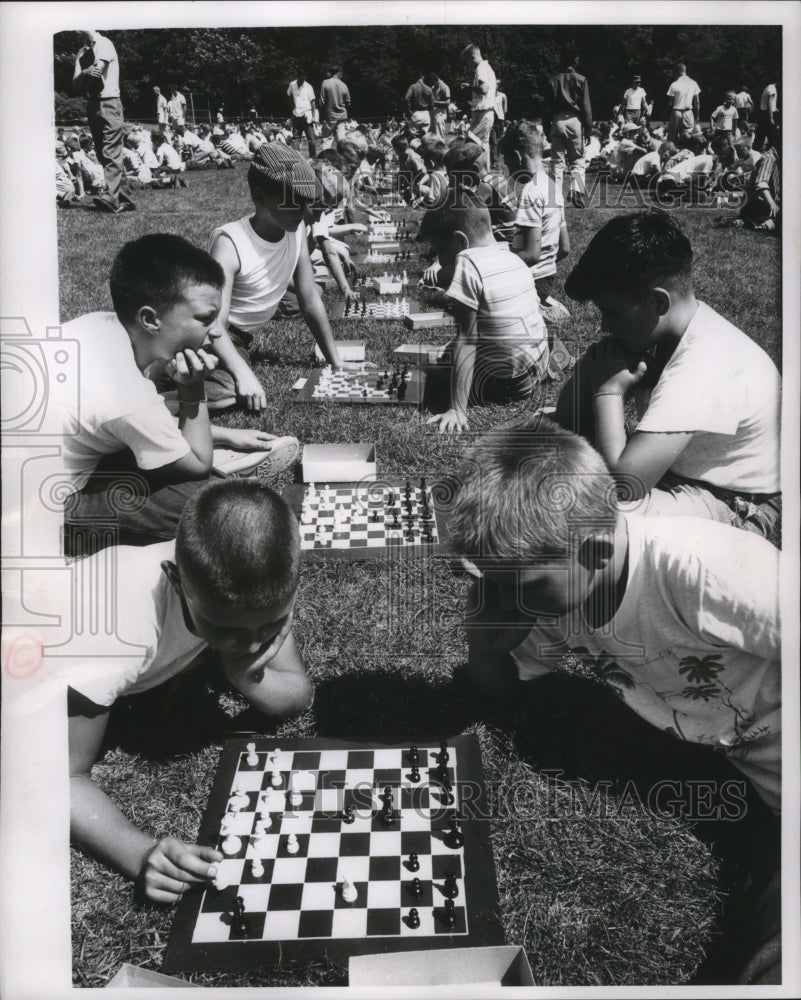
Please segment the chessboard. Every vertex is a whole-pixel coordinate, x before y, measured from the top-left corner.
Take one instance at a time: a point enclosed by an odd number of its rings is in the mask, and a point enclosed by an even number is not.
[[[415,238],[411,228],[407,222],[399,222],[397,223],[372,223],[369,228],[368,235],[368,242],[379,242],[389,240],[410,240]]]
[[[298,517],[302,558],[331,558],[352,561],[381,557],[446,555],[448,551],[448,509],[440,500],[449,496],[448,488],[437,483],[429,484],[423,476],[416,484],[409,480],[324,484],[292,484],[283,495]]]
[[[401,250],[386,252],[376,251],[371,248],[369,252],[363,256],[359,257],[355,262],[359,264],[403,264],[420,258],[421,254],[410,250]]]
[[[264,738],[238,739],[225,744],[197,841],[224,854],[213,884],[191,888],[179,901],[164,961],[163,971],[241,969],[326,959],[343,963],[350,955],[423,949],[502,945],[504,941],[489,834],[489,811],[477,738],[463,735],[447,742],[427,741],[380,747],[322,739],[268,740]]]
[[[418,302],[407,299],[405,295],[379,296],[375,298],[368,298],[362,294],[335,302],[329,310],[330,319],[363,320],[403,320],[405,316],[419,311]]]
[[[312,372],[298,391],[296,398],[300,401],[323,402],[327,401],[344,404],[391,405],[422,405],[425,378],[422,372],[409,370],[408,364],[388,369],[369,370],[362,372],[334,371],[329,366]]]

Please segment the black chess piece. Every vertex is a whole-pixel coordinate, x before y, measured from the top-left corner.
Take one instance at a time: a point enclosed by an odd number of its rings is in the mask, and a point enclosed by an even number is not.
[[[379,512],[377,508],[373,510],[371,521],[372,519],[372,522],[379,522]]]
[[[408,921],[408,925],[411,929],[415,929],[419,928],[420,924],[420,919],[418,909],[414,907],[410,909],[407,920]]]
[[[419,871],[420,867],[419,859],[417,853],[410,853],[407,866],[409,871],[414,872]]]
[[[419,763],[420,758],[420,754],[419,749],[415,744],[410,749],[408,754],[410,763],[415,765]]]
[[[452,899],[445,899],[442,911],[442,918],[446,926],[452,927],[456,924],[455,905]]]
[[[440,744],[440,749],[435,758],[440,765],[445,765],[449,762],[450,758],[447,745],[447,741],[443,740]]]
[[[445,840],[446,844],[453,849],[459,849],[464,843],[464,835],[461,828],[461,819],[455,812],[451,814],[450,824],[450,828],[447,833]]]
[[[355,815],[354,808],[352,804],[348,804],[344,809],[341,817],[342,821],[347,824],[352,824],[355,820]]]
[[[422,883],[419,877],[414,877],[411,881],[409,887],[410,891],[412,895],[419,898],[422,894],[423,890]]]
[[[395,813],[391,804],[387,804],[381,811],[380,816],[381,822],[386,826],[391,826],[395,820]]]
[[[421,779],[419,766],[413,765],[409,776],[409,780],[413,783],[419,783]]]
[[[392,804],[393,795],[391,786],[386,785],[383,790],[380,797],[385,806],[387,805],[391,806]]]
[[[459,890],[457,882],[457,877],[456,873],[450,871],[446,873],[443,889],[444,895],[449,899],[455,899],[459,894]]]
[[[232,930],[235,936],[246,937],[249,932],[249,921],[245,915],[245,910],[244,901],[241,896],[237,896],[234,903],[232,918]]]

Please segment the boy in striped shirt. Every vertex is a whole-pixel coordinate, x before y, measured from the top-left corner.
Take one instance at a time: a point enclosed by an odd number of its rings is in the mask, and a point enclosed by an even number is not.
[[[444,361],[427,370],[426,405],[435,413],[427,422],[438,425],[440,432],[466,430],[468,405],[511,402],[529,397],[547,370],[549,354],[547,335],[540,311],[534,280],[527,265],[504,244],[494,241],[489,211],[472,191],[456,190],[443,207],[427,213],[421,224],[420,239],[431,243],[443,268],[453,267],[453,277],[446,294],[452,300],[459,333],[447,348]]]

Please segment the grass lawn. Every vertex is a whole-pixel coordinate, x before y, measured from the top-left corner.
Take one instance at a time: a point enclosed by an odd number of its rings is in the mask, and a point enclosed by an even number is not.
[[[443,560],[305,565],[299,594],[296,633],[316,691],[314,705],[304,716],[273,730],[278,737],[329,736],[371,741],[405,740],[412,733],[476,732],[481,741],[487,778],[499,807],[491,831],[508,942],[524,945],[539,985],[677,984],[689,981],[715,943],[720,902],[760,810],[751,809],[746,824],[691,823],[680,816],[656,817],[642,802],[661,777],[726,777],[728,766],[712,753],[672,742],[637,719],[603,688],[557,674],[537,683],[536,700],[490,718],[461,680],[467,642],[459,623],[467,582]],[[175,684],[117,707],[96,776],[130,818],[149,833],[194,839],[215,770],[225,726],[246,705],[224,687],[212,657],[203,667]],[[453,470],[468,439],[492,425],[555,399],[559,386],[551,382],[532,402],[471,412],[469,434],[450,438],[434,433],[412,409],[295,404],[290,386],[310,369],[313,342],[301,319],[275,320],[257,341],[253,366],[267,390],[268,409],[257,418],[239,412],[222,415],[220,422],[294,434],[303,442],[375,441],[381,476],[432,475]],[[203,246],[215,226],[245,214],[250,206],[242,165],[236,171],[190,173],[188,190],[136,192],[137,212],[114,218],[76,209],[59,213],[61,319],[112,307],[106,281],[112,257],[123,242],[154,231],[176,232]],[[677,209],[694,247],[698,296],[756,339],[778,364],[781,360],[780,243],[770,236],[712,227],[715,210]],[[77,986],[102,987],[124,961],[159,969],[173,912],[142,903],[124,880],[77,851],[72,852],[73,980]],[[346,969],[325,965],[248,974],[185,975],[203,985],[346,985]],[[365,338],[370,359],[384,365],[401,341],[446,339],[446,331],[411,333],[395,322],[358,321],[332,323],[336,337]],[[568,209],[572,256],[561,268],[561,279],[614,208]],[[559,333],[576,353],[598,338],[593,307],[569,304],[573,315]],[[436,293],[422,292],[414,297],[436,308]],[[601,788],[604,809],[588,793]]]

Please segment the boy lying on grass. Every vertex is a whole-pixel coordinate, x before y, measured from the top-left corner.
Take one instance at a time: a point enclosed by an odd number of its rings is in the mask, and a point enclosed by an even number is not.
[[[677,739],[704,745],[726,756],[776,814],[781,803],[781,686],[779,598],[779,551],[758,535],[699,518],[646,518],[620,512],[615,485],[600,455],[584,440],[540,416],[489,432],[470,449],[457,480],[461,483],[450,527],[453,545],[476,580],[470,593],[466,618],[469,679],[484,697],[519,701],[529,683],[557,668],[607,684],[639,716]],[[753,974],[775,975],[780,958],[779,872],[761,870],[755,859],[752,890],[762,901],[745,919],[752,925],[743,937],[752,951],[766,942],[751,964]]]
[[[93,659],[67,666],[68,685],[71,834],[74,842],[141,885],[148,899],[170,904],[192,885],[214,879],[214,863],[223,860],[219,852],[165,836],[157,840],[135,827],[92,780],[90,771],[98,756],[112,704],[119,698],[148,690],[189,669],[207,646],[219,651],[227,680],[258,710],[273,718],[298,714],[310,704],[311,690],[291,628],[299,571],[298,523],[284,502],[268,488],[251,481],[235,480],[211,483],[189,500],[174,541],[141,548],[117,548],[117,579],[124,582],[124,600],[119,601],[118,635],[142,649],[141,658]]]
[[[443,271],[454,273],[446,294],[455,303],[454,316],[460,332],[449,346],[447,361],[426,369],[426,404],[434,414],[427,422],[438,424],[440,432],[465,430],[468,426],[467,407],[473,405],[509,402],[529,398],[547,370],[549,353],[547,335],[540,312],[534,279],[525,263],[511,252],[507,244],[496,242],[492,233],[490,212],[473,191],[457,190],[450,194],[447,204],[424,215],[418,239],[428,242],[437,253]]]
[[[781,529],[780,458],[781,379],[775,364],[755,342],[695,296],[692,278],[692,247],[676,220],[661,210],[617,216],[596,233],[564,285],[568,295],[580,301],[591,300],[601,314],[603,338],[585,351],[559,397],[554,418],[564,428],[580,433],[595,445],[613,474],[625,478],[627,496],[642,515],[706,517],[775,538]],[[633,395],[640,419],[633,434],[627,437],[623,402]]]

